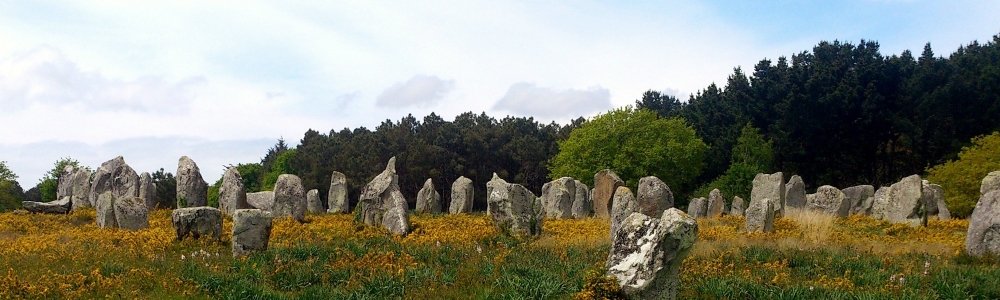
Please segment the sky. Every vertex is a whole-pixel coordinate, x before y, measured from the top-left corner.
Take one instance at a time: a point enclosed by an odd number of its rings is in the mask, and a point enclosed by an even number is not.
[[[807,51],[821,41],[878,41],[883,55],[898,54],[908,49],[918,54],[928,42],[942,57],[973,41],[987,42],[1000,32],[1000,0],[969,1],[873,0],[813,1],[300,1],[285,3],[254,1],[42,1],[0,1],[0,155],[25,189],[33,187],[58,159],[69,156],[92,168],[121,154],[137,172],[176,171],[177,160],[185,154],[195,160],[209,183],[221,178],[225,165],[258,161],[280,137],[294,146],[308,128],[323,132],[364,126],[369,128],[411,114],[419,119],[433,112],[449,120],[463,112],[485,112],[493,117],[524,116],[561,123],[631,104],[647,90],[658,90],[684,99],[713,83],[723,84],[737,66],[749,72],[758,61]]]

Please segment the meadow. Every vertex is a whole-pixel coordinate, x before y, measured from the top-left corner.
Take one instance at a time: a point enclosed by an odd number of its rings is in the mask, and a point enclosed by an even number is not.
[[[601,275],[609,249],[608,222],[598,219],[570,220],[546,220],[542,237],[526,239],[508,236],[494,229],[487,216],[481,214],[461,215],[412,215],[413,232],[405,237],[396,237],[379,228],[354,224],[350,215],[315,215],[302,225],[288,218],[275,220],[269,251],[233,259],[227,233],[219,244],[208,239],[175,241],[169,210],[152,211],[149,228],[135,232],[95,227],[94,210],[81,210],[68,215],[0,214],[0,298],[28,299],[101,298],[136,299],[383,299],[387,298],[440,299],[471,299],[618,298],[615,281]],[[928,227],[913,228],[859,216],[841,219],[805,212],[793,212],[775,222],[776,232],[746,234],[743,217],[729,216],[699,220],[699,239],[681,268],[679,298],[734,299],[761,298],[786,299],[937,299],[1000,298],[1000,259],[993,257],[976,258],[963,255],[966,220],[930,221]],[[226,219],[223,232],[229,233],[233,224]]]

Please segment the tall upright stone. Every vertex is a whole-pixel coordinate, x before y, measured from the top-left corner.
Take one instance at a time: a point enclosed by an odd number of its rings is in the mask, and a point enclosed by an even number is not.
[[[785,198],[786,186],[784,181],[782,172],[778,172],[771,174],[758,174],[754,177],[751,194],[750,206],[754,206],[754,202],[758,201],[765,198],[771,199],[772,207],[775,211],[775,216],[783,216]]]
[[[849,204],[850,208],[850,214],[862,214],[870,207],[870,203],[866,205],[866,201],[874,195],[875,190],[873,186],[869,185],[859,185],[857,186],[849,187],[842,190],[846,200]]]
[[[100,195],[106,193],[110,193],[112,199],[127,197],[137,197],[139,190],[139,178],[136,172],[129,166],[125,162],[123,156],[119,156],[115,158],[105,162],[97,169],[90,187],[89,197],[92,204],[96,205],[97,200]]]
[[[272,209],[274,217],[292,216],[295,221],[304,222],[305,214],[307,209],[306,194],[300,178],[298,176],[290,174],[281,174],[278,178],[274,188],[274,205]]]
[[[648,176],[640,179],[638,184],[637,195],[636,194],[639,212],[651,217],[657,217],[661,215],[664,210],[674,207],[674,202],[673,195],[669,187],[661,180],[654,176]]]
[[[56,199],[62,199],[66,197],[72,197],[72,176],[75,172],[77,168],[71,165],[66,165],[60,173],[58,177],[57,182]]]
[[[802,179],[799,175],[792,175],[785,187],[785,206],[789,208],[804,208],[806,204],[806,198],[805,185]]]
[[[142,172],[139,177],[139,193],[138,197],[144,200],[144,203],[148,211],[154,210],[157,204],[156,191],[156,185],[153,181],[152,176],[147,172]]]
[[[687,214],[694,218],[703,218],[707,216],[708,202],[706,198],[700,197],[698,198],[694,198],[689,202]]]
[[[247,197],[247,193],[240,173],[236,167],[229,167],[223,175],[221,185],[219,189],[219,208],[221,212],[227,215],[233,215],[237,209],[246,209],[250,208]]]
[[[919,226],[923,221],[925,216],[924,211],[922,188],[922,181],[919,175],[911,175],[890,186],[887,197],[880,198],[876,196],[872,208],[872,216],[877,219],[886,220],[895,223],[907,223],[913,226]]]
[[[350,212],[349,203],[346,187],[346,177],[342,172],[334,171],[331,176],[331,181],[327,199],[328,203],[328,213],[346,213]]]
[[[925,210],[928,216],[936,216],[940,220],[946,220],[950,219],[950,212],[948,209],[944,200],[943,190],[940,185],[931,183],[926,180],[922,180],[922,189],[923,201],[926,208]]]
[[[740,216],[744,216],[746,207],[746,204],[744,200],[738,196],[734,196],[732,202],[730,212],[731,215]]]
[[[745,212],[746,220],[746,232],[772,232],[775,215],[774,202],[776,202],[768,198],[762,198],[755,202],[751,201],[751,202]]]
[[[306,196],[307,212],[311,214],[322,214],[326,212],[319,196],[319,192],[317,189],[313,189],[306,192]]]
[[[431,178],[428,178],[417,195],[416,212],[421,213],[427,213],[436,214],[441,212],[440,194],[436,191]]]
[[[808,200],[806,205],[807,209],[839,217],[847,217],[850,212],[850,205],[843,192],[836,188],[828,185],[825,185],[818,188],[815,194],[815,196]]]
[[[598,171],[594,176],[594,191],[592,197],[596,217],[605,219],[609,219],[614,195],[618,187],[624,186],[625,182],[613,171],[609,169]]]
[[[386,169],[374,178],[362,189],[355,215],[355,221],[364,223],[369,226],[380,224],[393,234],[405,236],[410,230],[407,202],[399,190],[398,181],[398,176],[395,169],[395,157],[392,157],[387,164]]]
[[[237,209],[233,215],[232,240],[232,245],[231,249],[234,257],[240,257],[256,251],[262,252],[267,250],[272,226],[272,215],[268,212],[257,209]]]
[[[115,197],[111,191],[107,191],[100,194],[94,202],[94,206],[96,211],[96,215],[95,217],[98,228],[118,228],[117,219],[115,216],[114,203]]]
[[[1000,255],[1000,171],[995,171],[989,173],[981,182],[981,195],[969,219],[969,224],[965,244],[967,253],[972,256],[981,256],[987,254]]]
[[[550,218],[565,219],[572,218],[572,206],[575,199],[576,188],[574,179],[570,177],[563,177],[547,183],[543,186],[542,197],[545,204],[546,217]]]
[[[709,194],[707,201],[706,212],[706,218],[714,218],[722,216],[725,212],[726,205],[723,197],[720,190],[714,188]]]
[[[634,213],[623,220],[621,226],[614,232],[615,238],[605,265],[608,275],[616,278],[623,291],[632,299],[675,299],[679,282],[678,275],[683,260],[687,257],[697,238],[698,226],[696,220],[677,209],[669,208],[659,217],[650,217],[640,213]]]
[[[176,175],[176,186],[177,208],[207,206],[207,183],[204,181],[199,168],[193,160],[186,156],[182,156],[178,162],[178,167]]]
[[[981,186],[980,191],[981,195],[986,195],[987,192],[994,190],[1000,189],[1000,171],[994,171],[988,173],[981,182]]]
[[[576,180],[574,185],[576,189],[574,202],[572,208],[572,214],[573,218],[580,219],[585,218],[590,216],[593,209],[593,205],[589,195],[589,189],[583,182]]]
[[[452,214],[468,213],[472,212],[474,195],[474,189],[472,180],[465,177],[461,176],[452,184],[451,199],[449,211]]]
[[[500,187],[504,187],[508,183],[497,175],[499,174],[494,172],[490,181],[488,181],[486,185],[487,189],[487,198],[491,194],[495,188]],[[489,207],[491,205],[491,202],[487,201],[487,210],[486,212],[488,216],[493,211],[497,210]],[[540,197],[536,197],[541,204],[542,201]],[[541,207],[543,215],[544,213],[544,207]]]
[[[71,188],[71,202],[72,210],[74,210],[85,207],[92,207],[93,205],[90,199],[89,195],[91,187],[91,172],[82,168],[77,168],[71,176]]]
[[[494,224],[499,230],[522,236],[540,235],[543,227],[545,210],[542,201],[526,188],[518,184],[507,183],[501,179],[495,181],[491,179],[487,201],[488,213]]]
[[[628,187],[620,186],[616,191],[613,201],[613,205],[610,217],[611,224],[610,229],[612,239],[616,238],[615,232],[617,232],[623,220],[639,210],[638,204],[634,195]]]

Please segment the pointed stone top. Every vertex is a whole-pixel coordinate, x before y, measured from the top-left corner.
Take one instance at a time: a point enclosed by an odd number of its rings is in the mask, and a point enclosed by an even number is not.
[[[394,156],[391,158],[390,158],[386,166],[386,168],[385,170],[394,174],[396,173],[395,165],[396,161],[396,157]]]
[[[491,181],[494,180],[502,180],[497,174],[496,172],[493,172]]]
[[[434,186],[431,178],[428,178],[425,182],[423,186],[425,188],[434,189]]]

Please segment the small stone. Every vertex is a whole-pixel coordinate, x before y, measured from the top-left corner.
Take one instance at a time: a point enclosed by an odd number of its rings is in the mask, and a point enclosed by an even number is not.
[[[35,213],[52,214],[65,214],[69,212],[71,208],[71,196],[64,196],[63,198],[49,202],[22,201],[23,208],[29,212]]]
[[[263,192],[247,193],[247,201],[249,206],[254,209],[259,209],[264,211],[271,212],[274,206],[274,191],[261,191]]]
[[[731,215],[740,216],[744,216],[746,205],[744,200],[738,196],[734,196],[731,207],[730,213]]]
[[[807,209],[839,217],[848,217],[850,210],[850,204],[847,200],[843,192],[836,188],[828,185],[825,185],[818,188],[815,194],[815,196],[809,199],[806,205]]]
[[[272,227],[272,215],[268,212],[257,209],[237,209],[233,216],[232,241],[232,252],[234,257],[240,257],[256,251],[262,252],[267,250],[270,235]]]
[[[637,196],[636,194],[639,212],[651,217],[657,217],[661,215],[663,211],[674,206],[674,202],[673,195],[669,187],[661,180],[654,176],[648,176],[640,179],[638,185]]]
[[[694,218],[703,218],[707,215],[708,207],[707,199],[702,197],[698,197],[700,198],[695,198],[690,201],[688,208],[687,214]]]
[[[120,198],[114,199],[113,204],[114,216],[116,220],[117,227],[121,229],[133,231],[148,228],[149,226],[149,222],[148,211],[144,199],[128,196]]]
[[[746,232],[772,232],[775,215],[775,213],[773,201],[768,198],[762,198],[755,202],[751,201],[750,206],[745,210],[746,220]]]
[[[572,208],[572,217],[578,219],[582,219],[590,216],[593,209],[593,204],[590,198],[589,188],[582,182],[577,179],[574,184],[576,189],[574,202]]]
[[[706,218],[714,218],[722,216],[725,211],[725,201],[718,189],[713,189],[710,193],[707,201],[706,214]]]
[[[212,235],[212,239],[217,242],[221,240],[222,222],[222,210],[211,207],[192,207],[188,208],[179,208],[172,211],[171,219],[176,235],[176,239],[179,241],[190,235],[195,239],[199,239],[203,235]],[[236,211],[245,209],[234,210],[234,223],[236,220],[235,215]]]
[[[346,176],[340,172],[334,171],[331,176],[331,182],[328,194],[328,213],[349,213],[350,211],[349,202],[347,197],[346,182]]]

